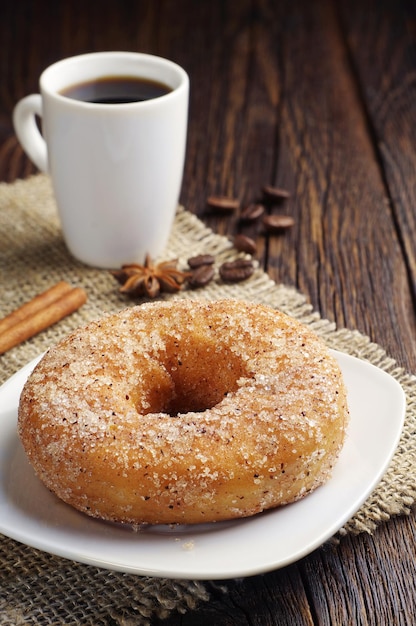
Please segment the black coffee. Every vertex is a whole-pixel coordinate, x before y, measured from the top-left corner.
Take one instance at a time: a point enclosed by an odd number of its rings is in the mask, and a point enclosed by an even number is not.
[[[160,97],[167,94],[173,90],[170,87],[163,83],[147,79],[129,76],[107,76],[102,78],[70,86],[59,92],[63,95],[69,98],[97,104],[120,104],[144,101]]]

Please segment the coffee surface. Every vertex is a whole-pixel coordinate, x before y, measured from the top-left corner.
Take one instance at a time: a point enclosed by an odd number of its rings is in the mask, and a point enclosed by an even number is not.
[[[130,76],[107,76],[99,79],[76,84],[66,88],[59,93],[69,98],[86,102],[101,104],[121,104],[144,101],[160,97],[167,94],[173,90],[164,83],[143,78]]]

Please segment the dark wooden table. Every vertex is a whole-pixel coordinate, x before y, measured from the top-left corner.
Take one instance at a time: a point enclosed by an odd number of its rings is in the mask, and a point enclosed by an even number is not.
[[[12,108],[19,98],[37,90],[37,77],[48,64],[62,57],[94,50],[123,49],[150,52],[171,58],[186,68],[192,81],[189,136],[182,202],[218,232],[233,236],[239,228],[236,216],[218,216],[206,211],[206,198],[213,193],[238,197],[244,205],[256,199],[265,184],[282,186],[292,193],[281,209],[295,218],[295,226],[282,237],[265,238],[255,225],[243,231],[258,238],[258,258],[274,280],[299,288],[323,317],[368,335],[409,371],[416,372],[416,3],[403,0],[163,0],[108,1],[2,0],[0,14],[0,180],[9,182],[36,172],[18,145],[11,123]],[[164,625],[276,625],[413,624],[416,618],[415,515],[383,524],[372,536],[345,537],[337,547],[324,547],[289,567],[257,577],[226,582],[228,592],[214,588],[211,601],[194,612],[169,618]]]

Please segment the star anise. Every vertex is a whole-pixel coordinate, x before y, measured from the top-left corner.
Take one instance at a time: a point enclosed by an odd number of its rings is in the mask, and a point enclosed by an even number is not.
[[[191,274],[177,269],[177,259],[154,264],[147,254],[144,265],[134,264],[124,264],[120,270],[116,270],[111,272],[121,285],[120,292],[134,297],[145,296],[152,298],[156,297],[162,292],[172,292],[179,291],[184,283]]]

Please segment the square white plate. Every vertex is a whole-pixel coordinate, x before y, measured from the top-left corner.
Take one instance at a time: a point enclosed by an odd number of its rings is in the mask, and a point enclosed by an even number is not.
[[[39,358],[24,367],[0,388],[0,532],[22,543],[72,560],[124,572],[153,576],[193,579],[222,579],[252,575],[283,567],[303,557],[318,547],[340,529],[359,508],[376,486],[386,469],[398,443],[405,416],[405,395],[397,381],[385,372],[368,363],[338,352],[334,352],[342,370],[347,388],[351,419],[345,444],[330,481],[299,502],[242,520],[192,526],[149,526],[138,531],[126,526],[111,524],[90,518],[65,505],[46,489],[36,477],[27,459],[16,432],[17,412],[21,388]]]

